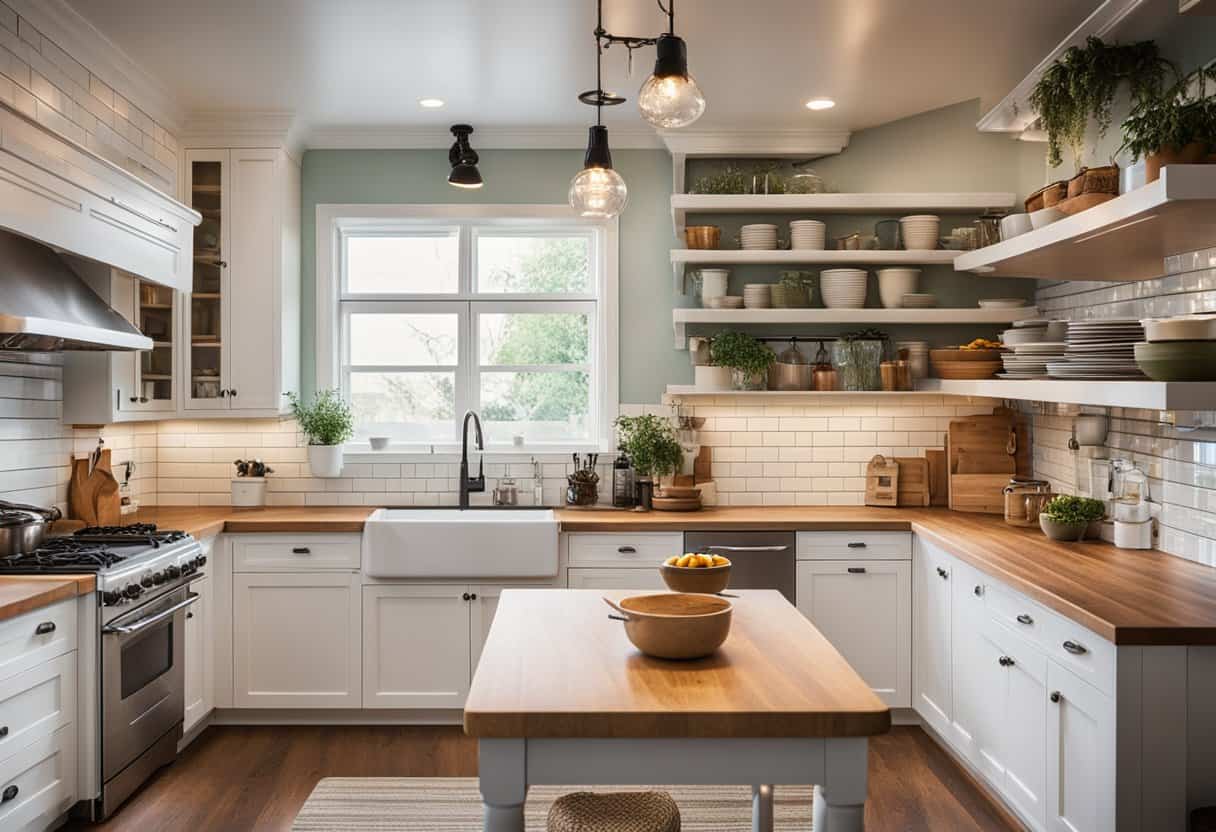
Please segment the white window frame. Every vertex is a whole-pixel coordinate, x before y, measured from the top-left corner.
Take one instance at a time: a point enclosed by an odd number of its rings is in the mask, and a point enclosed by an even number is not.
[[[316,389],[345,387],[341,315],[356,310],[361,302],[384,312],[389,301],[397,312],[440,312],[468,305],[469,314],[461,319],[459,366],[471,374],[473,368],[481,369],[478,348],[478,314],[542,312],[594,307],[595,314],[589,316],[592,363],[589,410],[593,434],[587,441],[528,445],[487,445],[487,454],[525,454],[612,450],[612,423],[619,409],[618,278],[618,222],[581,218],[566,205],[397,205],[319,204],[316,208]],[[459,235],[463,249],[457,293],[398,296],[344,292],[344,235],[392,232],[411,227],[448,229],[475,222],[472,233]],[[477,234],[492,227],[494,235],[510,234],[514,228],[522,234],[535,234],[540,224],[553,233],[582,232],[591,234],[598,282],[593,293],[549,294],[475,293]],[[351,461],[365,456],[381,461],[459,452],[459,444],[412,445],[394,444],[388,452],[371,452],[363,443],[347,445],[344,456]],[[456,411],[462,414],[469,404],[469,396],[457,394]],[[494,370],[532,370],[545,368],[495,366]],[[457,388],[477,398],[478,392],[458,383]]]

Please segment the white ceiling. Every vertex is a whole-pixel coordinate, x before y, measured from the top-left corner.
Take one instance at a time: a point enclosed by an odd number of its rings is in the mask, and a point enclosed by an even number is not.
[[[67,0],[81,14],[177,97],[184,111],[295,111],[303,127],[438,127],[458,121],[501,128],[577,127],[588,123],[593,114],[574,97],[594,84],[594,0],[117,0]],[[708,108],[697,128],[762,129],[827,128],[860,129],[974,97],[993,105],[1100,2],[1092,0],[680,0],[675,28],[689,43],[690,68],[707,96]],[[636,51],[632,78],[626,78],[623,46],[605,53],[605,86],[628,96],[631,102],[606,114],[609,125],[642,129],[633,99],[653,60],[653,49]],[[666,22],[653,0],[605,0],[605,27],[616,34],[655,35]],[[840,103],[833,111],[809,112],[802,103],[813,96],[830,96]],[[431,95],[447,101],[443,110],[422,110],[416,100]]]

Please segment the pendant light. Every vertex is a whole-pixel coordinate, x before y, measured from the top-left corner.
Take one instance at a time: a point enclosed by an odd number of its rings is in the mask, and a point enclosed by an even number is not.
[[[656,60],[653,72],[640,88],[638,100],[640,113],[646,121],[659,128],[680,128],[690,125],[702,116],[706,107],[704,96],[688,71],[686,42],[674,34],[674,0],[667,0],[669,27],[668,32],[659,36],[656,42]]]
[[[480,157],[469,145],[469,137],[474,131],[472,126],[464,124],[451,125],[450,129],[456,139],[449,151],[449,161],[452,169],[448,178],[448,183],[458,188],[473,189],[481,188],[484,183],[477,166]]]
[[[627,187],[622,177],[613,169],[606,128],[602,123],[602,107],[619,105],[624,102],[624,98],[604,91],[602,87],[602,47],[599,34],[602,30],[602,22],[597,28],[597,88],[579,95],[579,101],[596,107],[597,123],[590,128],[583,169],[572,179],[568,194],[569,203],[580,216],[605,219],[619,216],[627,201]],[[597,7],[602,16],[602,0]]]

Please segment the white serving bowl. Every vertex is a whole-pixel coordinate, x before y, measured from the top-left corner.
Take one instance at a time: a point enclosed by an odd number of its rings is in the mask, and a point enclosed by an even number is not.
[[[1038,229],[1064,218],[1066,215],[1063,211],[1053,206],[1034,211],[1029,214],[1030,221],[1033,229]]]
[[[938,249],[940,229],[940,218],[933,215],[911,215],[900,219],[901,235],[905,248],[911,250],[933,250]]]
[[[867,284],[867,272],[859,269],[831,269],[820,272],[820,290],[825,306],[829,308],[863,308],[865,303]]]
[[[1029,214],[1025,213],[1017,213],[1008,215],[1001,220],[1000,224],[1001,240],[1008,240],[1025,233],[1029,232],[1033,228]]]
[[[1020,344],[1039,342],[1049,340],[1046,336],[1047,331],[1047,327],[1023,327],[1021,328],[1012,328],[1004,331],[1001,335],[1001,341],[1005,344],[1010,346]]]
[[[1216,340],[1216,315],[1194,315],[1160,319],[1145,319],[1141,321],[1145,331],[1146,341],[1153,342],[1188,340]]]
[[[921,270],[910,268],[884,268],[876,271],[878,280],[881,303],[886,308],[900,308],[903,296],[915,292],[918,286]]]

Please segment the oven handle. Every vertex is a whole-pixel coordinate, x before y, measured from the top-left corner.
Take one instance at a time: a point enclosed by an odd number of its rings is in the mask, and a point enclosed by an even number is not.
[[[716,545],[707,545],[701,548],[708,550],[711,549],[715,550],[735,552],[777,552],[788,551],[789,547],[785,545],[740,546]]]
[[[199,600],[200,596],[196,593],[192,593],[185,599],[153,615],[139,619],[134,623],[126,625],[118,625],[110,624],[102,628],[103,634],[132,634],[154,625],[170,617],[178,611],[184,609]]]

